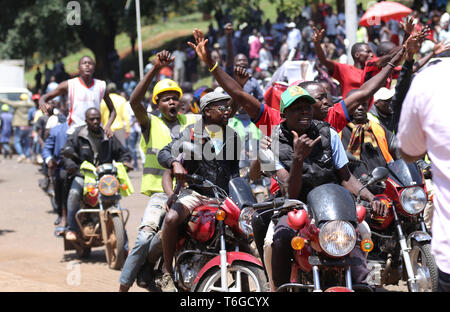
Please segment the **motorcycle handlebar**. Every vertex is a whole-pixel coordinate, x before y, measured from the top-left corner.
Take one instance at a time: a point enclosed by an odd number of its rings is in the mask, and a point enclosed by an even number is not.
[[[276,198],[272,201],[260,203],[257,203],[252,205],[252,208],[256,209],[260,209],[275,208],[281,207],[284,205],[285,199],[282,197],[278,198]]]
[[[203,177],[195,174],[187,174],[186,177],[186,181],[189,183],[197,184],[201,184],[206,180]]]

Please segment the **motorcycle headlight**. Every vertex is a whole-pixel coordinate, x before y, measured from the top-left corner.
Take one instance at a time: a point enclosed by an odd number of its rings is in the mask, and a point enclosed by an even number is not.
[[[251,225],[253,215],[256,211],[252,208],[248,207],[242,210],[239,217],[238,222],[239,229],[246,235],[249,236],[253,234],[252,223]]]
[[[412,214],[417,214],[421,212],[425,208],[427,201],[427,196],[424,190],[420,187],[410,187],[412,188],[407,188],[402,192],[400,200],[403,208],[407,213]]]
[[[319,234],[319,242],[321,247],[328,255],[336,257],[341,257],[346,255],[352,251],[356,243],[356,232],[353,226],[349,222],[345,221],[338,221],[329,221],[325,223],[323,227],[321,227]]]
[[[100,179],[99,184],[99,189],[101,193],[105,196],[111,196],[116,194],[119,188],[119,182],[117,178],[111,175],[105,175]]]

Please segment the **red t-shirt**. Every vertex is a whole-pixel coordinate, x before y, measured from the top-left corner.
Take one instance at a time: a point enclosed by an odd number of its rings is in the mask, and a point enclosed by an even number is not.
[[[367,61],[362,75],[361,85],[379,73],[382,69],[376,65],[376,62],[380,59],[377,57],[373,57],[373,58]],[[390,86],[393,79],[397,79],[401,70],[401,67],[397,66],[398,67],[395,67],[391,74],[391,76],[387,79],[385,87],[389,89],[390,89]]]
[[[362,80],[363,70],[351,65],[342,63],[334,62],[334,71],[332,77],[339,81],[343,97],[345,98],[348,92],[354,89],[359,89],[362,84],[361,82]]]

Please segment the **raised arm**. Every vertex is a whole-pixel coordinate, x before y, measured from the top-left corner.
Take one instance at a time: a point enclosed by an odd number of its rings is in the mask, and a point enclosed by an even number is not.
[[[68,82],[67,80],[60,83],[57,88],[48,93],[41,96],[39,100],[39,104],[40,108],[44,114],[48,115],[48,110],[49,110],[54,107],[53,106],[49,101],[58,96],[69,93],[68,92]]]
[[[327,68],[328,72],[329,75],[332,76],[334,72],[334,62],[331,60],[326,58],[325,54],[321,45],[321,41],[324,35],[325,31],[325,29],[320,30],[320,31],[315,27],[313,27],[314,33],[312,37],[313,42],[316,55],[322,65],[323,65]]]
[[[116,109],[115,108],[109,95],[109,92],[106,88],[105,93],[103,98],[110,112],[108,121],[104,128],[105,133],[109,139],[110,138],[113,136],[113,133],[111,129],[111,126],[115,119],[117,115]]]
[[[355,92],[349,95],[345,100],[345,104],[349,115],[352,115],[361,102],[369,100],[376,92],[380,88],[385,84],[387,79],[391,74],[395,66],[399,64],[405,52],[405,48],[403,47],[394,57],[379,73],[367,81]]]
[[[234,65],[234,50],[232,38],[233,30],[232,24],[228,22],[225,26],[226,40],[226,49],[227,53],[226,58],[226,63],[225,67],[227,70],[233,67]]]
[[[130,104],[133,111],[137,120],[141,127],[146,140],[147,140],[148,130],[150,127],[150,120],[148,117],[147,112],[145,108],[142,103],[145,96],[145,94],[154,78],[156,77],[162,67],[171,63],[174,59],[168,51],[164,50],[157,54],[152,68],[137,85],[133,91],[130,97]]]
[[[208,39],[205,39],[203,32],[197,29],[196,28],[193,32],[196,44],[189,42],[188,43],[196,52],[200,59],[204,62],[219,84],[239,105],[241,105],[248,114],[251,119],[256,119],[259,115],[261,107],[261,103],[254,97],[244,91],[242,87],[219,66],[213,62],[207,45]]]

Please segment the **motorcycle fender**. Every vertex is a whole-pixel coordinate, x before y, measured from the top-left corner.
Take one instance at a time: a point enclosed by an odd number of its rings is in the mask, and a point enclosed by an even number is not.
[[[413,239],[417,241],[418,242],[422,242],[431,241],[431,237],[428,233],[421,231],[416,231],[409,234],[407,240],[408,242],[408,246],[411,246],[411,240]]]
[[[240,261],[247,262],[263,267],[263,265],[261,261],[255,257],[247,253],[241,252],[227,252],[227,261],[228,265],[232,265],[234,261]],[[195,291],[198,283],[201,279],[203,275],[211,269],[217,266],[221,267],[220,266],[220,254],[212,259],[207,263],[205,265],[199,272],[197,276],[192,285],[191,290]]]

